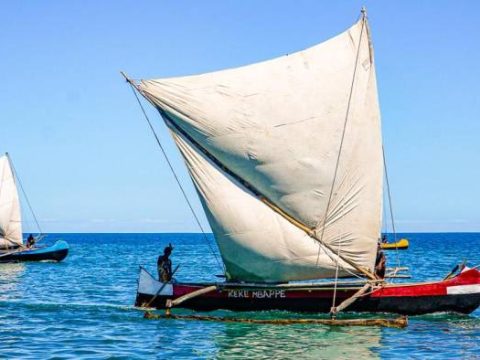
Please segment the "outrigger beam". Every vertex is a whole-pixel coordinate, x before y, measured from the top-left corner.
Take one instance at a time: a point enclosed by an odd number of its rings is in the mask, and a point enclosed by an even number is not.
[[[333,306],[330,311],[331,315],[334,320],[336,316],[340,311],[342,311],[353,303],[359,298],[365,294],[372,286],[370,283],[367,283],[352,296],[345,300],[339,305],[337,306]]]
[[[166,315],[170,317],[170,309],[174,306],[176,306],[188,300],[201,295],[214,291],[217,289],[217,285],[212,285],[192,292],[184,295],[176,299],[172,300],[171,299],[167,300],[166,305]]]

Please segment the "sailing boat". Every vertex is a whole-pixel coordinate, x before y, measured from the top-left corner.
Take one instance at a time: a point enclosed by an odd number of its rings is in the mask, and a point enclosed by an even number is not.
[[[69,248],[68,244],[64,241],[60,240],[50,247],[26,246],[23,241],[21,214],[20,202],[17,187],[17,180],[14,173],[10,157],[8,153],[0,157],[0,262],[10,262],[39,261],[46,260],[61,261],[67,256]],[[38,241],[44,236],[41,233],[36,240]]]
[[[230,309],[235,310],[264,310],[273,309],[335,313],[347,309],[358,312],[386,312],[402,314],[422,314],[440,311],[471,312],[480,305],[480,272],[475,268],[464,268],[441,281],[421,283],[394,284],[378,277],[374,272],[382,221],[383,163],[381,127],[373,49],[366,14],[363,9],[361,18],[349,29],[328,41],[299,52],[247,66],[193,76],[135,81],[123,74],[133,89],[143,96],[159,111],[184,159],[219,248],[225,268],[225,283],[161,283],[141,267],[136,300],[137,306],[171,309],[176,306],[198,310]]]
[[[381,243],[381,248],[384,250],[404,250],[408,249],[409,243],[408,239],[403,238],[399,240],[399,241],[391,243]]]

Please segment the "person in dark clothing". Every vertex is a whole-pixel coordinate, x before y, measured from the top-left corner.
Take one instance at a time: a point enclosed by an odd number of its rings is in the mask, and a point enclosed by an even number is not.
[[[388,243],[388,239],[386,234],[383,234],[382,237],[381,242],[384,243]]]
[[[30,234],[27,239],[26,245],[28,249],[29,248],[33,247],[35,243],[35,239],[32,234]]]
[[[384,253],[381,248],[380,243],[378,244],[377,255],[375,265],[375,274],[379,279],[383,279],[385,275],[386,267],[386,258]]]
[[[158,257],[157,263],[157,267],[159,279],[162,282],[167,282],[171,281],[172,277],[172,263],[169,257],[170,256],[173,249],[172,245],[170,243],[164,250],[164,254]]]

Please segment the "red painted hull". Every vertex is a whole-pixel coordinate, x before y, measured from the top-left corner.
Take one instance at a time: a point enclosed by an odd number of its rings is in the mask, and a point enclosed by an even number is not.
[[[371,292],[355,301],[347,311],[364,312],[383,312],[407,315],[413,315],[437,312],[455,312],[468,314],[475,310],[480,304],[480,272],[474,268],[464,271],[455,277],[445,281],[411,284],[390,284],[376,288]],[[206,311],[220,309],[253,311],[251,310],[283,310],[307,312],[321,312],[328,313],[332,305],[333,293],[333,286],[316,284],[298,285],[226,284],[218,284],[218,290],[193,298],[182,303],[180,307]],[[157,297],[153,296],[159,291],[142,284],[142,275],[136,301],[136,306],[151,306],[159,309],[164,308],[168,299],[174,299],[213,284],[183,284],[179,283],[169,284],[167,290],[163,289]],[[357,284],[343,284],[337,288],[336,305],[353,295],[361,286]]]

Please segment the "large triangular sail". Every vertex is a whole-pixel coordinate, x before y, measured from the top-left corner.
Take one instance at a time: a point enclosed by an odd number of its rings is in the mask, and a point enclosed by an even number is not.
[[[8,155],[0,156],[0,249],[3,248],[22,246],[23,242],[20,205],[18,192],[11,164]]]
[[[335,274],[337,253],[341,255],[341,277],[358,268],[373,269],[381,223],[382,181],[383,176],[380,119],[373,54],[366,17],[343,33],[321,44],[290,55],[243,67],[193,76],[142,81],[136,88],[160,110],[186,162],[220,249],[230,279],[249,281],[284,281],[331,277]],[[310,229],[309,234],[287,219],[292,219]],[[269,207],[262,199],[268,199]]]

